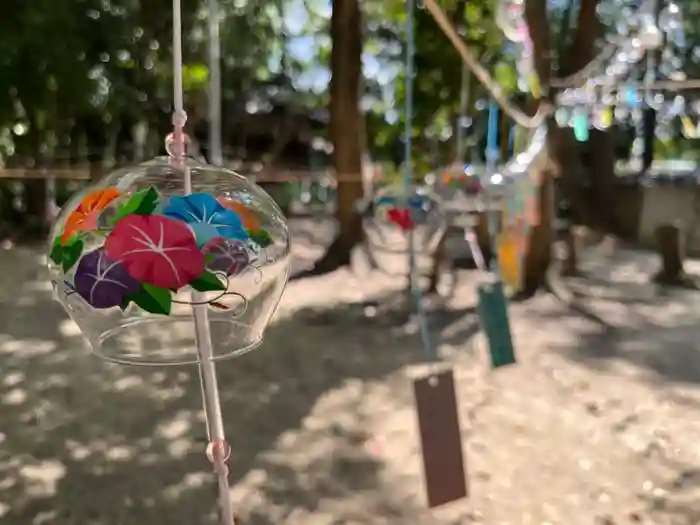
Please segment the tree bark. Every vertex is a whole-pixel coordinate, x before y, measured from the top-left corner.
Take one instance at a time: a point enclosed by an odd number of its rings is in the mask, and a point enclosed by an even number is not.
[[[683,263],[685,256],[685,250],[683,232],[679,224],[662,224],[656,228],[655,234],[658,252],[661,260],[661,268],[653,278],[654,282],[664,285],[677,286],[683,286],[688,284],[689,280],[684,270]]]
[[[614,179],[614,151],[611,134],[603,132],[593,132],[589,146],[591,150],[592,162],[589,188],[585,188],[579,179],[580,150],[570,129],[559,129],[551,120],[548,124],[547,159],[536,178],[540,183],[540,223],[532,228],[524,263],[523,296],[532,295],[545,281],[545,276],[552,258],[553,224],[555,210],[553,177],[560,177],[562,192],[569,202],[575,219],[594,228],[609,231],[618,231],[615,212],[613,183]],[[543,87],[544,98],[553,101],[555,94],[550,87],[552,68],[551,58],[552,46],[546,0],[525,0],[525,14],[533,44],[534,66]],[[590,61],[594,53],[594,41],[600,31],[596,11],[599,0],[581,0],[578,23],[571,46],[560,59],[563,74],[567,75],[578,71]]]
[[[585,230],[581,227],[574,226],[570,226],[565,233],[565,240],[566,252],[562,267],[562,275],[572,277],[580,274],[579,265],[580,256],[583,250]]]
[[[360,107],[362,68],[361,60],[362,46],[362,17],[358,0],[334,0],[332,8],[331,28],[332,50],[331,56],[330,111],[330,133],[333,149],[332,161],[338,182],[337,187],[338,194],[336,216],[339,228],[338,234],[324,255],[306,275],[317,275],[330,272],[342,266],[350,265],[352,249],[363,240],[362,219],[356,208],[356,203],[363,197],[362,166],[362,156],[364,141],[363,117]]]

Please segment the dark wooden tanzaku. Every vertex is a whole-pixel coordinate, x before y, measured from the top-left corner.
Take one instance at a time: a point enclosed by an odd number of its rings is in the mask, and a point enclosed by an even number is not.
[[[414,389],[421,442],[428,507],[433,508],[463,498],[467,496],[467,487],[453,371],[450,369],[414,380]]]

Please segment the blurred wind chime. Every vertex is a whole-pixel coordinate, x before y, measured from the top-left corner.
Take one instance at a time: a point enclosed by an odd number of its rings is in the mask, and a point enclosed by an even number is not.
[[[436,199],[415,187],[413,172],[413,145],[412,141],[415,38],[414,32],[415,0],[407,0],[406,37],[405,114],[403,175],[403,195],[386,194],[377,196],[374,203],[375,212],[380,220],[393,224],[406,234],[408,246],[408,278],[410,292],[421,337],[424,359],[428,366],[426,373],[414,379],[413,384],[423,460],[427,505],[431,508],[468,496],[457,400],[453,370],[449,365],[438,367],[438,353],[430,333],[428,319],[423,305],[416,260],[416,231],[418,226],[441,217],[441,211]]]
[[[164,139],[167,156],[117,171],[88,186],[65,203],[51,230],[48,264],[56,300],[61,303],[97,356],[114,363],[147,366],[198,365],[208,442],[205,454],[212,464],[218,486],[219,524],[236,524],[228,478],[231,449],[225,435],[216,363],[245,353],[259,346],[285,287],[290,269],[290,243],[285,218],[271,197],[246,178],[230,170],[198,162],[192,158],[191,142],[184,132],[186,120],[183,97],[182,14],[180,0],[173,0],[173,65],[174,93],[173,131]],[[216,0],[210,0],[211,61],[212,86],[210,116],[213,164],[221,164],[218,23]]]
[[[478,311],[488,342],[493,368],[514,363],[515,357],[508,317],[506,296],[500,273],[514,290],[519,290],[523,245],[530,227],[538,224],[537,203],[534,194],[538,181],[534,181],[531,174],[545,156],[547,133],[545,122],[553,113],[552,105],[541,100],[536,115],[528,116],[505,97],[500,87],[467,47],[450,21],[435,0],[424,0],[424,5],[459,53],[465,65],[492,96],[493,101],[490,107],[485,176],[480,179],[475,170],[462,162],[459,168],[451,168],[441,182],[456,189],[455,194],[471,201],[472,206],[464,211],[471,215],[475,209],[488,222],[489,238],[498,261],[489,269],[478,245],[474,231],[477,221],[467,220],[462,225],[480,269],[490,272],[488,281],[479,288]],[[414,386],[423,454],[425,478],[429,506],[432,507],[467,496],[453,374],[451,369],[438,373],[433,369],[426,376],[415,380]],[[413,34],[414,0],[408,0],[407,33],[406,118],[406,153],[403,207],[384,216],[409,232],[409,279],[415,300],[426,357],[434,361],[437,357],[429,336],[427,321],[421,303],[420,291],[415,280],[414,222],[410,221],[412,206],[411,133],[414,38]],[[539,98],[540,86],[532,67],[532,48],[524,19],[522,0],[502,0],[498,7],[497,23],[512,41],[518,54],[519,85]],[[529,132],[529,145],[498,170],[498,108],[516,124]],[[515,145],[518,133],[513,132],[512,141]],[[388,199],[386,203],[393,206],[396,200]]]
[[[373,260],[377,267],[389,274],[397,274],[397,255],[403,261],[408,262],[407,266],[398,263],[406,272],[410,285],[411,275],[418,272],[418,255],[429,255],[435,251],[438,241],[445,227],[445,220],[440,200],[428,185],[415,183],[412,169],[404,158],[401,170],[410,170],[410,180],[393,180],[379,189],[373,195],[357,204],[358,210],[363,217],[363,226],[367,244]],[[380,177],[374,177],[374,181],[384,182],[390,169],[384,167],[376,170]]]
[[[442,178],[442,185],[455,190],[445,192],[438,182],[437,188],[448,201],[439,200],[447,209],[456,207],[459,215],[467,220],[456,225],[462,227],[478,267],[488,274],[488,279],[478,287],[478,312],[488,344],[492,367],[496,368],[516,362],[508,314],[507,300],[502,277],[515,292],[519,290],[522,271],[521,263],[528,227],[537,220],[525,212],[525,199],[534,192],[531,169],[544,150],[546,142],[546,127],[542,125],[547,108],[530,119],[502,97],[499,87],[493,85],[489,75],[467,49],[434,0],[426,0],[426,5],[460,53],[466,64],[489,89],[494,99],[489,108],[485,170],[482,178],[473,167],[457,163]],[[413,381],[422,447],[426,490],[429,507],[434,507],[466,496],[467,492],[453,372],[451,368],[439,372],[433,367],[426,375]],[[401,220],[409,236],[409,279],[427,360],[436,360],[437,356],[428,331],[428,325],[415,276],[414,225],[409,219],[413,209],[411,131],[414,36],[413,31],[414,0],[409,0],[407,23],[407,62],[404,196]],[[517,123],[535,131],[530,136],[530,145],[499,169],[498,118],[499,106]],[[521,84],[538,93],[539,85],[531,67],[531,47],[522,32],[524,21],[520,10],[519,29],[516,33],[521,57],[519,71],[524,80]],[[487,265],[475,233],[474,210],[487,225],[493,265]],[[500,8],[514,18],[513,10]],[[462,100],[462,108],[469,106]]]
[[[509,224],[509,209],[518,197],[518,192],[513,177],[506,178],[495,170],[500,159],[500,150],[498,142],[498,105],[492,102],[489,108],[486,152],[486,184],[479,184],[483,191],[481,220],[486,220],[491,257],[488,265],[482,253],[474,228],[465,228],[465,238],[469,244],[475,263],[480,270],[488,273],[488,280],[478,286],[478,303],[477,308],[484,333],[486,337],[493,368],[515,363],[515,356],[510,327],[504,281],[518,291],[520,267],[517,243]]]
[[[615,30],[610,43],[584,70],[552,85],[559,90],[556,100],[558,107],[554,116],[558,125],[572,127],[578,141],[587,141],[591,127],[604,130],[616,123],[631,124],[637,129],[631,155],[638,160],[643,153],[645,140],[644,113],[646,109],[656,110],[655,136],[663,141],[673,135],[673,121],[680,118],[682,134],[687,138],[700,138],[700,101],[689,101],[679,91],[700,88],[700,82],[688,79],[683,69],[685,58],[689,55],[696,62],[700,61],[700,51],[689,47],[686,39],[682,4],[675,1],[646,0],[636,9],[629,0],[601,3],[597,14],[605,25]]]
[[[532,169],[546,148],[546,127],[540,126],[529,136],[529,144],[504,165],[500,165],[502,149],[499,144],[499,104],[494,100],[489,106],[485,168],[457,162],[446,170],[438,185],[438,192],[446,202],[445,207],[452,219],[451,225],[462,228],[477,267],[490,275],[488,280],[478,288],[478,311],[487,341],[493,368],[515,363],[515,354],[508,316],[506,288],[512,293],[520,292],[523,282],[523,265],[530,228],[538,223],[536,185],[532,177]],[[541,91],[539,81],[532,64],[532,45],[524,18],[524,6],[521,0],[504,0],[497,5],[496,22],[511,43],[516,56],[519,88],[539,99]],[[521,150],[524,133],[514,124],[509,137],[514,152]],[[490,265],[483,255],[477,232],[479,227],[489,241]],[[440,24],[440,12],[435,11],[436,5],[432,2],[426,4]],[[462,104],[463,112],[467,105]]]

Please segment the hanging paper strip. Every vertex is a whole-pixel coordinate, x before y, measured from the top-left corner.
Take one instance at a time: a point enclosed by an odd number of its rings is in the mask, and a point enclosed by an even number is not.
[[[496,281],[478,287],[478,311],[482,326],[487,339],[492,367],[495,368],[516,363],[507,310],[507,302],[501,281]]]
[[[521,275],[520,252],[521,241],[519,237],[516,225],[508,225],[498,238],[498,260],[501,278],[504,284],[512,290],[516,291],[520,289],[521,285]]]
[[[529,188],[525,201],[525,215],[527,223],[531,226],[536,226],[540,224],[540,216],[538,192],[536,187],[532,188]]]

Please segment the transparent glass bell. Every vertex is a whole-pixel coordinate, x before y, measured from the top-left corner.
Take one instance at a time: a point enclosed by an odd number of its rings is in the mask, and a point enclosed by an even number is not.
[[[392,270],[386,271],[402,271],[406,261],[404,255],[409,251],[408,236],[409,232],[413,235],[415,250],[420,256],[428,256],[433,254],[446,227],[445,216],[441,201],[432,189],[426,186],[416,186],[406,189],[400,186],[387,186],[377,191],[372,201],[372,213],[365,216],[363,220],[363,226],[369,246],[378,262],[381,258]]]
[[[485,175],[485,168],[468,164],[464,165],[456,163],[443,169],[439,177],[436,178],[435,187],[434,191],[446,208],[453,209],[457,206],[461,208],[465,207],[477,209],[476,203],[482,192],[484,183],[482,180]]]
[[[215,359],[231,357],[253,349],[259,344],[283,293],[290,271],[290,241],[284,216],[270,196],[244,177],[230,170],[187,160],[179,161],[165,157],[113,172],[72,197],[62,209],[51,230],[48,264],[56,296],[98,355],[112,361],[129,364],[158,365],[193,363],[199,361],[195,341],[207,335],[195,332],[194,314],[207,322]]]

